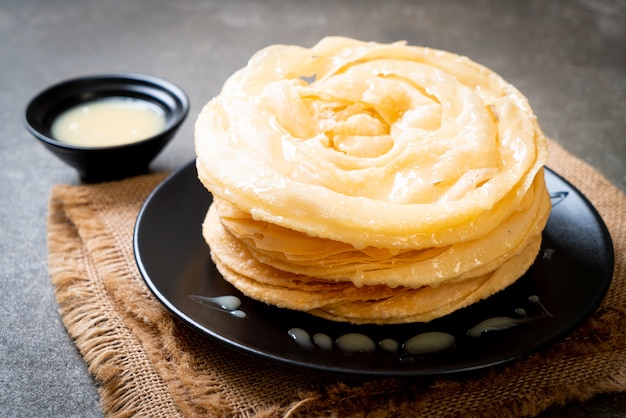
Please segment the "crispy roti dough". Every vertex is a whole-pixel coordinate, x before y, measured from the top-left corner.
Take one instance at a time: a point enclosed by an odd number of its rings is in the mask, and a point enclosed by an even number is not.
[[[445,315],[489,296],[515,282],[529,267],[535,259],[541,240],[540,235],[535,234],[520,253],[508,259],[494,271],[463,280],[452,280],[434,287],[424,286],[413,288],[401,286],[393,288],[385,285],[377,285],[357,287],[346,281],[331,281],[284,271],[258,261],[250,252],[247,246],[227,231],[221,223],[216,208],[212,204],[203,223],[203,236],[210,246],[212,258],[221,274],[232,284],[245,294],[255,299],[284,308],[305,311],[327,319],[357,323],[376,323],[380,324],[418,322],[426,322]]]
[[[204,107],[197,120],[195,137],[198,177],[215,198],[202,229],[218,269],[229,282],[251,297],[271,304],[309,312],[333,320],[361,323],[393,323],[431,320],[491,295],[521,277],[535,259],[551,207],[543,175],[548,144],[527,101],[519,91],[489,69],[452,53],[398,43],[384,44],[330,36],[311,48],[277,45],[263,49],[226,82],[221,93]]]

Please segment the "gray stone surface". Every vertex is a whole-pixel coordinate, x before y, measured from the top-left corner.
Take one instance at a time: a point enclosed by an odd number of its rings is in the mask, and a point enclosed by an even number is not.
[[[75,173],[52,156],[23,129],[20,119],[28,99],[50,83],[78,75],[124,70],[156,74],[177,83],[188,92],[192,105],[189,117],[179,134],[152,165],[154,170],[173,170],[193,158],[192,127],[199,109],[218,92],[225,79],[261,47],[275,43],[294,43],[309,46],[329,34],[386,42],[401,40],[464,54],[498,72],[526,94],[547,134],[602,172],[621,189],[626,191],[626,24],[626,2],[622,0],[532,1],[412,1],[408,0],[368,1],[326,0],[313,1],[87,0],[2,0],[0,6],[0,246],[0,417],[100,417],[96,387],[60,320],[46,265],[46,204],[53,183],[78,183]],[[550,410],[545,416],[626,416],[626,394],[601,396],[583,404]]]

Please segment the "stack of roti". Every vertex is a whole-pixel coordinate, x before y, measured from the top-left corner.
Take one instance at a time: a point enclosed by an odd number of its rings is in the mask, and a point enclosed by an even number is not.
[[[329,36],[311,48],[275,44],[256,53],[245,67],[229,77],[220,94],[204,107],[196,122],[195,140],[198,176],[214,198],[202,228],[213,260],[224,278],[249,297],[275,306],[303,311],[335,321],[385,324],[429,321],[479,301],[509,286],[527,271],[536,258],[551,206],[542,171],[547,157],[547,142],[525,97],[497,74],[465,57],[442,51],[399,43],[383,44]]]

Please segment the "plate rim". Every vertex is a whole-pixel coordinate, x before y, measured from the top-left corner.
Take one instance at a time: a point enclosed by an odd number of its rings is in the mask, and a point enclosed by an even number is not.
[[[544,168],[574,191],[597,222],[601,230],[602,239],[607,251],[605,255],[609,263],[607,267],[611,272],[611,277],[602,279],[603,286],[598,288],[595,296],[580,315],[567,326],[552,334],[527,349],[521,350],[512,355],[505,355],[495,360],[471,363],[461,368],[451,366],[432,370],[424,370],[412,368],[400,368],[391,370],[368,370],[345,367],[336,364],[330,365],[313,364],[259,349],[234,340],[215,331],[205,324],[200,323],[171,301],[164,295],[151,277],[144,264],[139,246],[139,238],[142,222],[154,199],[171,182],[195,168],[195,159],[192,159],[167,176],[150,192],[142,204],[137,216],[133,230],[132,246],[136,263],[143,281],[159,302],[172,314],[187,326],[221,344],[240,353],[298,368],[319,371],[332,374],[356,377],[424,377],[447,375],[471,372],[511,362],[546,348],[570,335],[592,316],[604,300],[611,285],[614,274],[614,248],[611,234],[599,211],[583,193],[569,181],[546,165]]]

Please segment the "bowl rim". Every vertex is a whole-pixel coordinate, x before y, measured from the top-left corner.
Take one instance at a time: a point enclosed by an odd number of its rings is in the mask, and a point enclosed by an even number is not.
[[[60,80],[42,89],[28,101],[22,113],[23,124],[30,133],[41,141],[56,147],[71,150],[89,152],[98,152],[96,151],[130,148],[152,141],[177,129],[183,122],[189,113],[190,101],[185,91],[176,84],[161,77],[149,74],[136,72],[106,72],[73,77]],[[31,122],[32,107],[47,96],[57,91],[76,84],[103,81],[109,79],[139,85],[148,85],[164,92],[176,100],[179,105],[174,117],[166,119],[166,125],[164,129],[149,137],[127,143],[115,145],[91,146],[78,145],[59,140],[36,129]],[[116,94],[111,96],[104,95],[73,104],[57,114],[57,116],[79,104],[110,97],[125,97],[124,95]]]

